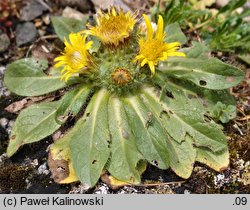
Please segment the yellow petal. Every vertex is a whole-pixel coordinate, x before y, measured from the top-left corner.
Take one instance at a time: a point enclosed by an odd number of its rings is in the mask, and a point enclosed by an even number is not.
[[[168,55],[169,56],[177,56],[186,57],[186,55],[182,52],[171,52],[167,53]]]
[[[163,32],[164,28],[164,24],[163,19],[161,15],[159,15],[158,22],[158,24],[156,34],[156,39],[163,39],[164,33]]]
[[[116,12],[114,8],[112,8],[112,15],[115,16],[116,16]]]
[[[151,78],[155,73],[155,66],[153,62],[151,61],[148,62],[149,66],[149,67],[151,71]]]
[[[145,65],[148,61],[149,60],[145,59],[141,62],[141,67]]]
[[[147,27],[147,39],[152,39],[153,37],[153,28],[150,21],[149,17],[147,15],[143,14],[144,19]]]
[[[172,48],[176,47],[180,47],[181,43],[179,42],[173,42],[171,43],[167,43],[167,49],[170,50]]]

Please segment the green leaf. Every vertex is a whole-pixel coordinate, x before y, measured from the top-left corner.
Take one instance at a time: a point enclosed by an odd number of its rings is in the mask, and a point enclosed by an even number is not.
[[[45,94],[62,88],[66,86],[66,83],[60,80],[61,76],[59,71],[53,71],[48,75],[44,73],[48,66],[47,61],[43,60],[39,60],[32,58],[24,58],[9,64],[5,73],[4,81],[6,85],[10,91],[22,96],[37,96]]]
[[[71,135],[66,134],[61,138],[57,140],[56,141],[56,142],[49,147],[49,151],[48,164],[49,167],[55,182],[62,184],[74,182],[79,180],[75,173],[74,166],[73,168],[72,156],[69,145],[71,140]],[[57,169],[62,168],[65,169],[62,171]]]
[[[211,168],[217,171],[221,171],[226,168],[228,167],[229,163],[229,153],[228,149],[225,149],[224,151],[216,153],[210,152],[212,151],[202,148],[203,149],[198,148],[196,149],[197,153],[196,161],[200,162],[205,164]]]
[[[150,163],[162,169],[167,169],[170,163],[168,153],[166,152],[168,146],[166,140],[166,134],[162,128],[162,125],[154,118],[152,113],[137,96],[131,96],[124,99],[126,105],[124,105],[127,115],[129,124],[135,136],[136,144],[138,149],[143,155],[146,160]]]
[[[130,125],[128,121],[126,113],[123,105],[119,98],[114,96],[110,97],[108,110],[109,114],[109,129],[111,137],[111,158],[109,162],[108,168],[107,168],[111,175],[118,179],[129,183],[138,184],[140,183],[140,173],[137,169],[137,165],[141,159],[143,159],[142,155],[138,152],[135,141],[135,137],[130,129]]]
[[[56,33],[61,40],[64,41],[64,38],[68,39],[69,34],[79,32],[85,29],[86,21],[87,23],[88,16],[85,16],[83,20],[82,21],[71,18],[58,16],[51,17],[52,23]]]
[[[49,102],[47,103],[42,103],[33,105],[23,110],[18,116],[16,120],[11,133],[10,138],[9,144],[7,150],[7,155],[12,156],[19,148],[21,146],[25,144],[30,143],[36,142],[50,135],[58,129],[61,125],[57,123],[55,119],[56,111],[60,104],[60,102]]]
[[[185,53],[187,58],[192,58],[207,59],[209,58],[210,50],[208,46],[203,43],[197,42],[192,42],[192,46],[188,48],[181,48],[183,49],[179,50]]]
[[[237,57],[247,64],[250,65],[250,54],[245,54],[247,55],[240,55]]]
[[[222,123],[226,123],[228,122],[232,119],[236,117],[236,107],[231,105],[228,105],[228,106],[219,101],[213,108],[211,111],[212,117],[213,117],[218,121],[219,119]]]
[[[219,127],[212,121],[206,122],[204,116],[204,111],[202,105],[198,101],[194,100],[189,100],[177,92],[174,94],[174,98],[169,98],[153,88],[147,87],[149,88],[144,88],[143,93],[141,96],[146,106],[150,108],[153,114],[158,117],[165,129],[176,142],[180,143],[185,140],[187,134],[193,138],[194,146],[207,148],[214,152],[224,151],[227,146],[227,142],[225,137],[223,133]]]
[[[144,95],[142,95],[140,100],[137,96],[132,96],[124,99],[126,102],[126,111],[129,118],[129,123],[134,134],[135,132],[137,146],[143,155],[151,164],[164,169],[168,168],[169,166],[174,170],[177,175],[187,179],[191,175],[196,156],[196,152],[193,146],[193,141],[186,135],[183,141],[179,142],[170,137],[167,131],[165,122],[161,119],[163,116],[155,111],[154,108],[155,104],[147,104],[144,98]]]
[[[184,95],[182,96],[191,100],[198,100],[203,107],[203,110],[207,112],[207,114],[211,114],[211,110],[213,110],[217,103],[220,102],[224,104],[226,106],[235,107],[235,102],[233,96],[231,95],[230,94],[228,90],[213,90],[200,87],[189,81],[171,77],[167,77],[167,76],[158,72],[157,72],[155,76],[155,80],[160,87],[164,90],[163,94],[168,94],[170,98],[170,96],[177,92]],[[211,117],[215,117],[212,114]]]
[[[110,155],[110,151],[109,146],[111,140],[110,137],[108,121],[108,102],[110,95],[107,90],[103,89],[95,93],[87,107],[84,116],[79,120],[70,133],[72,139],[70,145],[73,163],[77,175],[82,183],[86,183],[90,186],[94,186],[98,180],[107,162]]]
[[[167,35],[165,39],[165,41],[169,43],[172,42],[180,42],[181,44],[185,44],[187,40],[186,37],[182,31],[178,23],[172,23],[174,24],[167,25],[165,29]]]
[[[224,6],[220,9],[218,15],[225,12],[229,13],[229,14],[236,9],[243,6],[246,2],[248,0],[233,0],[235,1],[230,1]]]
[[[237,68],[219,61],[218,59],[212,58],[206,60],[202,59],[184,58],[172,58],[167,61],[159,65],[158,69],[167,75],[174,76],[181,79],[185,79],[194,82],[196,85],[210,89],[224,89],[235,86],[244,78],[244,73]]]
[[[56,118],[60,123],[64,123],[67,119],[68,117],[72,117],[78,114],[78,113],[86,101],[86,100],[90,93],[90,87],[85,85],[72,90],[65,94],[63,98],[60,106],[57,111]]]
[[[170,166],[173,171],[179,176],[186,179],[189,178],[192,172],[196,156],[196,150],[193,146],[193,142],[191,136],[187,135],[186,134],[185,139],[183,142],[179,143],[175,141],[171,138],[170,137],[166,139],[167,141],[168,147],[168,151],[170,158]]]

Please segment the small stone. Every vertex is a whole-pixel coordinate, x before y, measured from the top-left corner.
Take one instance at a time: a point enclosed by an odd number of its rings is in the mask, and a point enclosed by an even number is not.
[[[5,118],[1,118],[0,121],[0,126],[3,126],[1,127],[6,128],[9,122],[9,120]]]
[[[108,194],[109,187],[105,184],[101,184],[103,185],[99,187],[93,194]]]
[[[31,161],[31,165],[34,166],[38,166],[39,162],[38,164],[38,159],[33,159],[35,160]]]
[[[121,0],[108,0],[110,1],[104,0],[92,0],[93,3],[97,9],[101,9],[105,10],[108,9],[113,6],[117,8],[119,8],[123,9],[123,11],[127,12],[131,10],[130,7]]]
[[[42,174],[47,175],[51,172],[47,169],[47,166],[46,161],[45,163],[39,166],[38,169],[38,174]]]
[[[29,21],[35,19],[35,18],[40,16],[44,13],[43,12],[48,10],[48,8],[43,5],[38,2],[40,1],[34,0],[33,0],[24,7],[22,8],[20,14],[21,12],[21,16],[20,19],[25,21]]]
[[[62,15],[64,17],[73,18],[78,20],[82,20],[84,17],[84,15],[80,12],[76,10],[69,7],[67,7],[63,10]]]
[[[184,192],[184,194],[191,194],[191,192],[189,190],[185,189]]]
[[[50,23],[50,16],[48,15],[46,15],[42,17],[43,22],[47,25],[51,24]]]
[[[3,78],[4,72],[6,69],[6,67],[2,66],[0,66],[0,98],[5,97],[10,95],[10,91],[4,86]]]
[[[220,8],[226,6],[224,5],[228,4],[229,0],[216,0],[216,6]]]
[[[10,45],[10,41],[8,36],[6,35],[8,34],[2,33],[4,34],[0,34],[0,53],[2,53],[6,51]]]
[[[42,26],[43,25],[43,21],[40,19],[35,19],[35,27],[38,28]]]
[[[16,28],[16,42],[18,47],[32,42],[36,39],[37,35],[37,31],[35,26],[34,24],[30,22],[25,22],[27,23],[18,24]]]
[[[0,163],[6,162],[5,161],[6,159],[7,161],[8,157],[6,153],[2,153],[4,154],[0,155]]]

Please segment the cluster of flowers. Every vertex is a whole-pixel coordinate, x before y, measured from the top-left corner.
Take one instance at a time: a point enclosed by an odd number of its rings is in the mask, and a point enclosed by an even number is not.
[[[106,14],[101,11],[98,11],[96,19],[96,26],[87,25],[87,29],[76,33],[71,33],[69,36],[69,43],[65,37],[65,48],[63,54],[55,58],[55,68],[61,68],[62,79],[66,81],[74,74],[88,72],[92,65],[93,61],[93,56],[90,52],[94,42],[89,40],[87,36],[94,36],[98,38],[105,47],[114,49],[115,48],[121,48],[126,43],[127,43],[136,25],[139,21],[135,14],[128,12],[126,13],[119,9],[112,8]],[[179,42],[166,43],[165,41],[164,22],[162,16],[159,16],[156,31],[153,27],[148,16],[144,14],[143,16],[145,21],[144,25],[146,25],[146,35],[143,31],[143,27],[139,27],[137,39],[138,49],[136,49],[136,56],[130,61],[136,63],[140,62],[140,66],[142,67],[147,64],[151,72],[151,76],[153,76],[155,72],[155,65],[157,65],[159,61],[167,60],[169,56],[185,56],[185,54],[181,52],[177,52],[180,46]]]

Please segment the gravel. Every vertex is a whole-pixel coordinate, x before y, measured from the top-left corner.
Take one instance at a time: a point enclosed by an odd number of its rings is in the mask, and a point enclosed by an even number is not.
[[[22,8],[20,13],[21,13],[20,21],[21,20],[25,21],[29,21],[33,20],[38,17],[42,15],[43,13],[44,12],[48,10],[48,8],[43,5],[37,0],[33,0],[24,7]]]
[[[8,34],[2,33],[4,34],[0,34],[0,53],[2,53],[6,51],[10,45],[10,41],[8,36],[6,35]]]
[[[19,24],[18,23],[16,30],[16,42],[18,47],[19,47],[26,44],[32,43],[36,38],[38,33],[35,26],[32,22],[27,22]]]

